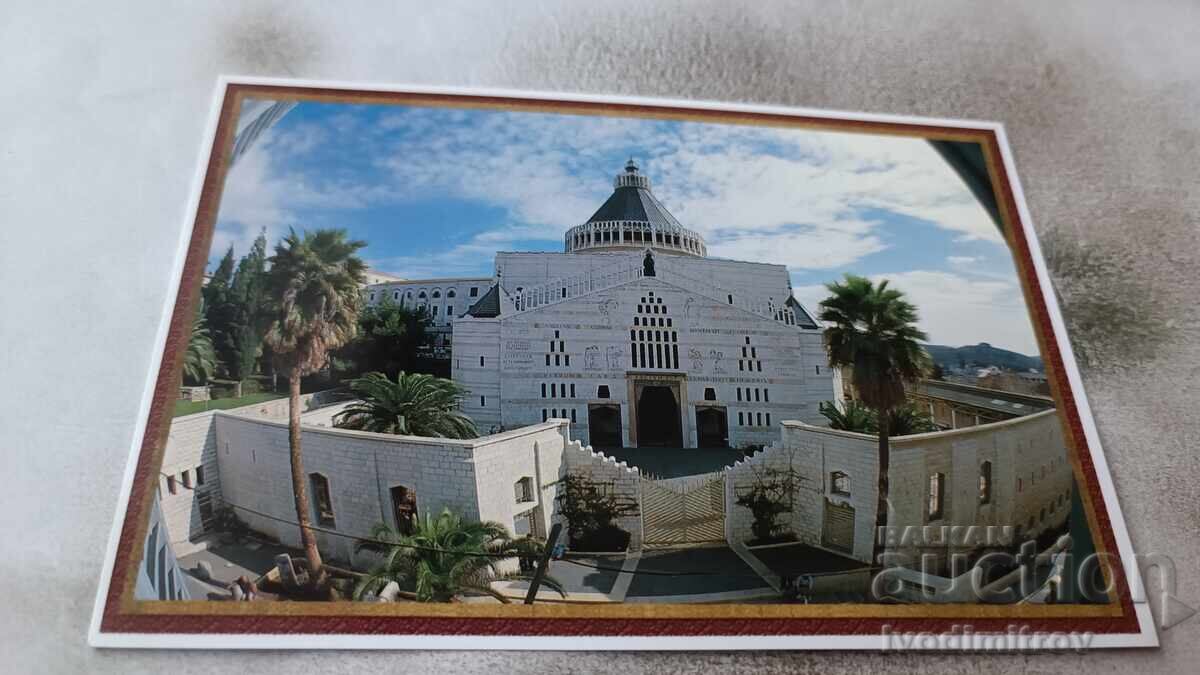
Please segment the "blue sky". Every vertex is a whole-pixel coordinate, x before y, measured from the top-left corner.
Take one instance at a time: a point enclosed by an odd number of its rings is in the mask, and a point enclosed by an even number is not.
[[[983,342],[1033,355],[1037,349],[1009,253],[996,229],[959,179],[922,139],[690,122],[461,109],[303,103],[292,110],[239,161],[227,178],[212,251],[214,263],[231,244],[239,257],[263,227],[272,241],[289,228],[341,227],[369,243],[362,255],[374,269],[414,279],[447,276],[490,275],[495,251],[561,250],[564,230],[585,221],[612,191],[612,178],[632,155],[651,178],[655,194],[683,224],[704,234],[711,256],[787,265],[798,298],[812,309],[824,295],[823,284],[848,272],[889,279],[916,303],[932,343],[957,345]]]

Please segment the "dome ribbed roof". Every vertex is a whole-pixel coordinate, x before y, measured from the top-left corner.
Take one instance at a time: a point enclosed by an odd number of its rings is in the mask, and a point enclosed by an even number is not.
[[[653,223],[656,227],[679,228],[680,224],[653,195],[650,190],[650,182],[648,177],[639,173],[636,163],[632,159],[626,164],[624,173],[618,175],[614,181],[614,192],[586,222],[631,221]]]

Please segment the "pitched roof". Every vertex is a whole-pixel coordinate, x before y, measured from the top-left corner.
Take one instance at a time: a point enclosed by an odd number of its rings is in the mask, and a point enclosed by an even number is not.
[[[644,175],[639,173],[637,165],[630,160],[623,174],[618,175],[613,193],[586,222],[623,221],[650,222],[657,226],[671,228],[681,228],[680,224],[653,195],[650,190],[650,180]]]
[[[498,284],[493,284],[486,293],[467,310],[464,316],[470,316],[478,318],[494,318],[500,316],[501,312],[499,287]]]

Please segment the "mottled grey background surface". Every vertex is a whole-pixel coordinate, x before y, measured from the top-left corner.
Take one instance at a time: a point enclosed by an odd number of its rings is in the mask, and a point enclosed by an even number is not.
[[[1200,661],[1200,616],[1162,634],[1162,650],[996,657],[777,653],[644,654],[558,653],[232,653],[97,651],[83,643],[119,485],[150,366],[148,357],[156,334],[216,74],[223,73],[534,89],[759,102],[862,111],[998,120],[1006,124],[1035,224],[1048,256],[1134,544],[1177,561],[1180,599],[1200,606],[1200,452],[1200,384],[1200,227],[1200,11],[1195,3],[1138,2],[757,2],[742,8],[728,2],[663,3],[595,0],[581,3],[395,4],[298,3],[23,3],[0,11],[0,579],[0,670],[7,672],[353,672],[716,672],[1004,671],[1194,672]]]

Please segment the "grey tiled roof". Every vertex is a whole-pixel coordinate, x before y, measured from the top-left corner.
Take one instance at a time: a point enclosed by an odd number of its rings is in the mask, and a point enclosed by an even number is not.
[[[494,318],[499,316],[501,312],[499,286],[494,283],[485,294],[468,309],[465,315],[480,318]]]
[[[614,189],[613,193],[586,222],[625,221],[647,222],[667,228],[679,228],[680,224],[653,195],[648,189],[630,186],[622,186]]]

